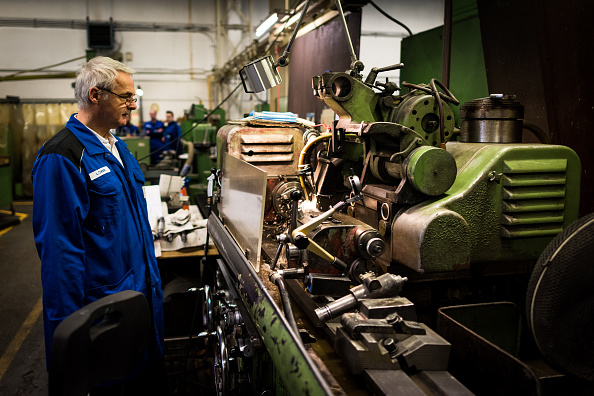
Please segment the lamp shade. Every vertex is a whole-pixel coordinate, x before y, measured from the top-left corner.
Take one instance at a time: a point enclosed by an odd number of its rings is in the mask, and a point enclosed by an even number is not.
[[[272,56],[268,55],[251,62],[242,68],[239,73],[246,93],[258,93],[274,87],[282,82],[280,75],[274,64]]]

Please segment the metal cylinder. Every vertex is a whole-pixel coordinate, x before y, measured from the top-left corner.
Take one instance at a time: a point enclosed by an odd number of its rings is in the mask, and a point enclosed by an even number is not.
[[[381,256],[384,252],[386,247],[385,242],[377,230],[371,228],[367,229],[363,227],[357,227],[355,233],[357,250],[362,257],[366,259],[372,259]]]
[[[521,143],[522,139],[524,108],[520,103],[515,101],[515,95],[506,95],[494,94],[489,97],[477,99],[466,103],[461,106],[460,115],[462,120],[460,131],[460,141],[468,143]]]
[[[350,294],[334,301],[324,306],[317,308],[315,311],[316,316],[323,322],[330,320],[356,307],[359,300],[366,298],[371,298],[388,297],[396,295],[401,292],[404,283],[408,278],[386,273],[376,278],[370,274],[363,280],[363,284],[352,288]],[[363,274],[362,278],[366,277]]]

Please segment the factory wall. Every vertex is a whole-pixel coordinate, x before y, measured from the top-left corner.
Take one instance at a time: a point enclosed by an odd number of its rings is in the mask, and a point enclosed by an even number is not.
[[[143,119],[147,120],[150,107],[159,107],[159,119],[165,119],[165,110],[172,110],[179,117],[193,104],[202,102],[208,108],[214,108],[220,98],[209,101],[207,77],[217,65],[217,45],[219,53],[218,63],[222,64],[239,52],[254,36],[232,27],[224,30],[223,36],[217,39],[215,29],[217,4],[226,25],[240,24],[248,18],[253,29],[268,15],[268,0],[171,0],[166,2],[154,0],[132,0],[121,2],[112,0],[96,1],[59,0],[53,3],[29,0],[3,0],[0,12],[0,21],[17,18],[63,21],[107,21],[162,25],[190,24],[203,27],[206,32],[176,32],[159,29],[152,31],[115,31],[115,53],[119,53],[126,64],[136,69],[135,83],[143,88]],[[0,28],[0,76],[55,64],[85,56],[87,45],[87,31],[79,28],[17,27],[2,24]],[[363,10],[360,59],[366,64],[366,73],[373,67],[380,67],[400,62],[400,40],[407,34],[405,30],[382,15],[368,4]],[[389,14],[408,25],[415,33],[443,24],[443,2],[439,0],[393,2],[389,0],[376,0],[376,4]],[[17,96],[23,99],[73,99],[72,78],[47,78],[41,79],[0,82],[0,97]],[[241,117],[259,102],[249,95],[240,93],[236,99],[242,105],[229,118]],[[46,74],[73,73],[84,59],[80,59],[45,70]],[[385,73],[385,77],[398,78],[398,71]],[[135,114],[132,121],[138,123],[140,116]]]
[[[179,26],[183,24],[189,24],[203,28],[205,32],[189,32],[165,31],[161,28],[154,31],[114,31],[115,47],[113,52],[101,50],[97,54],[119,53],[126,64],[136,69],[135,83],[143,88],[143,114],[146,121],[151,106],[159,106],[159,118],[164,119],[166,110],[173,110],[178,117],[194,103],[203,102],[208,107],[207,76],[216,65],[216,34],[215,29],[216,1],[183,0],[159,1],[154,0],[108,1],[87,1],[65,0],[54,2],[3,0],[0,12],[0,20],[19,18],[65,21],[72,20],[108,21],[147,24]],[[9,27],[3,25],[0,30],[0,73],[5,75],[24,70],[30,70],[85,56],[87,45],[87,31],[79,28]],[[0,82],[0,99],[10,94],[25,99],[39,98],[56,99],[73,99],[72,78]],[[240,13],[260,21],[267,13],[267,0],[238,1],[234,8],[231,0],[220,7],[228,10],[226,24],[241,24]],[[220,46],[221,57],[225,60],[243,47],[241,30],[230,28],[225,31],[228,43]],[[48,69],[47,73],[74,72],[84,58]]]

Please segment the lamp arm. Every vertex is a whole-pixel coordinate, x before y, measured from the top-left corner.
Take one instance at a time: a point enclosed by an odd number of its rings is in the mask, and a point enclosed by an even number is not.
[[[305,4],[301,15],[296,25],[291,38],[287,46],[282,54],[277,61],[277,66],[282,67],[286,67],[289,63],[288,54],[289,56],[290,49],[295,39],[300,26],[307,12],[309,6],[310,0],[307,0]]]

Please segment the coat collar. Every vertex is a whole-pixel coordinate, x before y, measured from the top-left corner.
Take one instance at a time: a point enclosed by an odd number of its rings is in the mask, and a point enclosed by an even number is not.
[[[109,152],[106,148],[92,132],[91,130],[79,121],[76,117],[77,113],[73,113],[65,126],[74,133],[77,138],[85,147],[89,155],[94,155]],[[116,146],[122,146],[127,147],[126,143],[122,141],[119,137],[115,136],[116,140]]]

